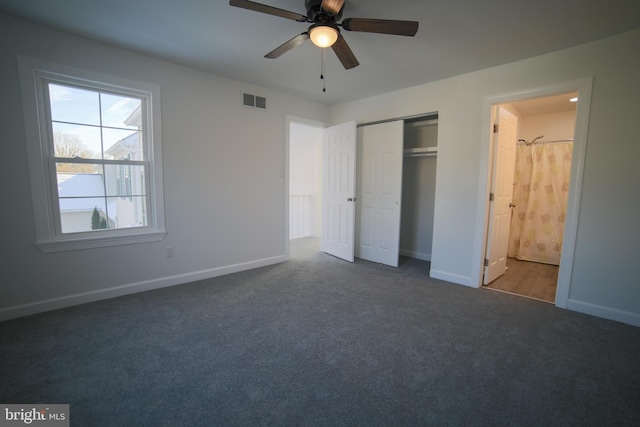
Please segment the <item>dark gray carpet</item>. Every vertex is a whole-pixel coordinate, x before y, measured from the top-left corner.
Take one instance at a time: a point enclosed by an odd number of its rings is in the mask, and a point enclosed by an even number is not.
[[[549,304],[487,290],[466,288],[428,278],[428,263],[404,258],[399,270],[359,260],[352,264],[318,252],[305,240],[294,242],[293,253],[300,254],[290,262],[194,283],[104,301],[0,323],[0,403],[69,403],[72,426],[394,425],[475,425],[562,426],[640,425],[640,328],[555,308]]]

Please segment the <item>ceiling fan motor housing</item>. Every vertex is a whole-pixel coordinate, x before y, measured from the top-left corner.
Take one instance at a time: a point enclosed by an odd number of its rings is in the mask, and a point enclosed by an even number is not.
[[[309,22],[327,21],[326,17],[331,14],[321,9],[322,0],[305,0],[306,14],[308,18]],[[333,15],[333,22],[337,21],[341,18],[342,14],[342,8],[337,15]]]

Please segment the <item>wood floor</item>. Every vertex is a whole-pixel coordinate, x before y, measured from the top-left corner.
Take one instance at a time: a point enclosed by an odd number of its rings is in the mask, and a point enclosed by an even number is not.
[[[559,267],[555,265],[551,265],[519,260],[515,258],[507,258],[507,269],[504,275],[495,280],[485,287],[489,289],[507,292],[541,300],[546,302],[555,303],[555,299]]]

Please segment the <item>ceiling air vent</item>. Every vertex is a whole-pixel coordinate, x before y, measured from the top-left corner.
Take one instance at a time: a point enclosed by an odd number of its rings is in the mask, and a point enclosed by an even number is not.
[[[254,95],[246,93],[243,93],[243,106],[261,109],[266,109],[266,98],[264,97]]]

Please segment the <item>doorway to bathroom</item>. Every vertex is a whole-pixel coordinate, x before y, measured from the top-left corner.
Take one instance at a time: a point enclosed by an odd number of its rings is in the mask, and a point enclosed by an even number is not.
[[[494,150],[489,233],[483,285],[488,289],[511,293],[552,303],[556,301],[556,293],[566,218],[578,98],[577,91],[495,105]]]

